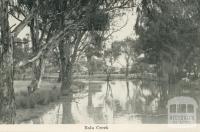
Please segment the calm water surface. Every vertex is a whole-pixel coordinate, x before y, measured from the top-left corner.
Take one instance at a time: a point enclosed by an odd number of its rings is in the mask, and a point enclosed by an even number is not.
[[[141,83],[132,81],[112,81],[108,84],[107,82],[99,81],[94,81],[90,82],[85,82],[87,83],[86,87],[81,89],[73,95],[73,100],[63,98],[59,102],[54,104],[54,106],[38,118],[32,119],[22,123],[45,124],[51,124],[74,123],[91,123],[89,124],[98,123],[132,123],[136,124],[147,123],[167,123],[167,118],[166,114],[158,114],[157,110],[158,108],[158,98],[152,91],[156,91],[154,88],[151,92],[151,89],[141,88]],[[153,88],[153,83],[152,86],[148,85]]]

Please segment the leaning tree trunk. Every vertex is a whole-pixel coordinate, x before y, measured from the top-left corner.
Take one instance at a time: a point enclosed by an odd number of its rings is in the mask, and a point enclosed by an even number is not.
[[[40,58],[34,62],[33,61],[32,68],[32,80],[29,86],[28,87],[28,92],[31,93],[40,88],[40,86],[43,74],[44,74],[44,67],[45,69],[44,60],[42,56],[41,58]],[[32,50],[33,54],[37,54],[39,52],[40,48],[39,34],[39,30],[37,18],[37,14],[36,16],[31,22],[30,27],[32,43]]]
[[[32,68],[32,80],[30,85],[28,86],[32,89],[31,90],[30,92],[34,92],[36,90],[40,88],[40,86],[44,72],[45,68],[45,66],[43,58],[38,59],[36,62],[33,63]]]
[[[2,52],[0,56],[1,57],[0,60],[0,123],[4,123],[9,124],[14,123],[15,113],[15,101],[13,83],[13,44],[10,33],[9,29],[8,12],[8,5],[9,1],[7,0],[1,0],[0,3],[0,14],[1,20],[0,18],[1,38]]]

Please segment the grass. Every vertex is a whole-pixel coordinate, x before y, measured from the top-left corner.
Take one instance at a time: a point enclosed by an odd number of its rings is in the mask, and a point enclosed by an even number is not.
[[[58,77],[58,73],[47,73],[49,74],[45,74],[43,78],[43,80],[49,81],[47,80],[51,81],[54,80],[52,81],[57,81]],[[93,75],[90,77],[94,80],[100,80],[105,81],[107,77],[108,76],[104,73],[98,73],[97,75],[97,73]],[[88,80],[89,78],[88,74],[79,74],[75,73],[73,76],[73,80],[78,79],[84,79]],[[124,80],[126,78],[125,75],[126,74],[111,74],[111,78],[109,79],[117,79]],[[23,75],[15,75],[15,80],[19,80],[19,81],[23,79]],[[26,81],[31,79],[31,77],[28,73],[28,75],[26,75],[24,79],[26,80]],[[129,78],[134,78],[136,74],[129,74]]]
[[[37,90],[33,93],[30,95],[28,95],[27,88],[27,87],[30,83],[30,81],[26,81],[22,80],[24,81],[15,81],[14,84],[15,92],[16,108],[19,109],[25,109],[34,108],[38,105],[47,105],[51,102],[54,102],[58,100],[60,96],[60,83],[54,82],[43,81],[41,85],[41,88]],[[78,81],[74,81],[72,85],[72,89],[76,91],[77,90],[81,89],[84,87],[85,83]]]
[[[14,87],[15,93],[20,93],[22,91],[27,91],[27,86],[32,82],[30,81],[21,80],[19,81],[14,81]],[[60,83],[58,83],[55,81],[49,82],[51,81],[42,81],[41,86],[40,86],[42,90],[47,89],[47,90],[51,89],[51,88],[56,86],[57,87],[59,88],[60,87]]]
[[[42,81],[41,88],[36,91],[33,94],[29,95],[28,96],[27,87],[30,83],[30,81],[24,80],[22,81],[14,81],[15,95],[16,109],[17,107],[16,114],[16,122],[19,123],[23,122],[24,121],[39,117],[46,112],[55,105],[55,102],[59,102],[60,94],[60,83],[54,82]],[[85,84],[85,83],[78,81],[74,81],[72,85],[72,89],[75,90],[82,89]]]
[[[49,104],[49,103],[57,100],[59,96],[59,90],[60,84],[55,82],[51,82],[43,81],[41,85],[41,88],[39,89],[34,93],[28,96],[27,87],[30,83],[30,81],[26,81],[22,80],[24,81],[14,81],[15,94],[16,104],[16,108],[18,109],[22,109],[35,108],[36,105],[44,105]]]

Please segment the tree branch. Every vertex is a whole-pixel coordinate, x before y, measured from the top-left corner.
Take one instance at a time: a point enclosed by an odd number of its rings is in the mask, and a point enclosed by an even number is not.
[[[28,16],[16,27],[15,28],[12,32],[13,34],[14,32],[14,37],[17,37],[19,34],[24,28],[31,20],[33,18],[33,14],[31,14]]]

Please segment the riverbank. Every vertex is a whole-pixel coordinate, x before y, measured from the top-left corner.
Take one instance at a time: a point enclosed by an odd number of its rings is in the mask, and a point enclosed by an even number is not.
[[[107,79],[107,75],[105,74],[94,74],[90,76],[87,74],[74,74],[73,76],[73,80],[81,79],[88,80],[90,79],[88,78],[92,78],[93,81],[97,81],[95,80],[102,81],[106,81]],[[150,74],[142,74],[144,75],[137,73],[139,74],[129,74],[128,79],[143,79],[154,80],[156,79],[154,74],[148,73]],[[43,76],[43,80],[50,81],[55,81],[57,83],[58,78],[59,74],[57,73],[48,73]],[[126,78],[125,74],[111,74],[110,76],[110,80],[125,80]],[[25,75],[17,75],[19,76],[15,76],[15,80],[30,80],[31,78],[31,76],[29,75],[23,76]]]
[[[37,105],[33,108],[29,108],[23,109],[21,108],[16,110],[16,117],[15,121],[17,121],[14,123],[19,124],[27,124],[25,123],[31,120],[37,119],[45,113],[46,113],[50,110],[54,108],[56,103],[60,101],[58,99],[57,101],[49,103],[50,104],[44,105]],[[41,123],[36,121],[32,123],[39,124]]]
[[[41,85],[41,88],[34,92],[33,94],[29,95],[28,96],[27,87],[29,83],[30,85],[30,81],[14,81],[15,94],[16,106],[16,123],[19,123],[24,122],[28,120],[40,117],[42,115],[50,109],[53,108],[54,104],[59,101],[61,96],[60,93],[60,83],[54,82],[43,81]],[[72,89],[77,90],[84,87],[85,83],[76,81],[74,81],[72,85]]]

